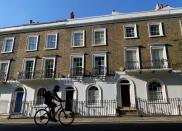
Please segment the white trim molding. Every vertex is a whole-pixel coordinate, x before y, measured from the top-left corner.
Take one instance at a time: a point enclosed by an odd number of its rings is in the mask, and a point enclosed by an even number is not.
[[[48,33],[46,36],[45,48],[46,50],[51,49],[57,49],[57,45],[58,41],[57,42],[58,33]],[[50,36],[55,36],[56,37],[55,42],[55,46],[51,48],[49,47],[47,47],[48,41],[48,37]]]
[[[39,36],[37,35],[29,35],[27,38],[26,50],[24,51],[37,51],[38,44],[39,38]],[[34,44],[36,44],[35,49],[28,49],[29,47],[30,42],[29,44],[30,40],[29,42],[30,38],[35,38],[36,39],[36,43]]]
[[[127,39],[138,38],[137,29],[137,25],[135,24],[124,24],[123,27],[123,34],[125,39]],[[126,32],[127,34],[126,29],[128,27],[134,28],[133,29],[134,36],[128,37],[127,36]]]
[[[71,45],[73,47],[84,47],[85,45],[85,31],[83,30],[77,30],[79,31],[74,31],[72,32]],[[75,45],[75,34],[78,34],[76,33],[81,34],[82,34],[83,39],[82,37],[82,43],[79,45]]]
[[[163,29],[162,22],[152,22],[148,23],[148,31],[149,37],[159,37],[164,36]],[[158,34],[159,33],[158,35],[152,35],[151,33],[150,26],[154,26],[152,25],[158,26],[159,30]]]
[[[98,29],[94,29],[93,32],[93,39],[92,46],[98,46],[107,45],[106,40],[106,28],[100,28]],[[95,34],[97,32],[103,32],[104,37],[103,42],[104,43],[96,43]]]
[[[23,66],[22,69],[23,73],[26,73],[26,62],[29,61],[33,61],[33,65],[32,69],[31,80],[33,78],[35,70],[36,58],[24,58],[23,62]],[[22,74],[25,76],[26,76],[26,74]],[[28,79],[28,78],[27,77],[27,79]]]
[[[16,38],[12,37],[8,37],[6,38],[5,38],[3,42],[3,46],[1,52],[2,53],[12,53],[14,45],[14,39]],[[5,46],[7,45],[5,45],[7,41],[8,40],[12,40],[12,42],[11,49],[9,51],[5,51]]]

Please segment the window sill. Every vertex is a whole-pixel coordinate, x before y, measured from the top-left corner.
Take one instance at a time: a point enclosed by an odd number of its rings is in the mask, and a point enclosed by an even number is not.
[[[160,37],[164,37],[164,35],[149,35],[150,38]]]
[[[96,44],[92,44],[93,47],[102,46],[106,46],[108,44],[100,44],[94,45]]]
[[[125,37],[123,38],[127,40],[130,39],[138,39],[137,35],[136,37]]]
[[[57,50],[57,48],[44,48],[44,50]]]
[[[72,46],[72,48],[84,48],[86,46],[84,45],[80,46]]]
[[[27,52],[34,52],[38,50],[36,49],[34,50],[24,50]]]
[[[12,53],[14,52],[10,51],[8,52],[0,52],[3,54]]]

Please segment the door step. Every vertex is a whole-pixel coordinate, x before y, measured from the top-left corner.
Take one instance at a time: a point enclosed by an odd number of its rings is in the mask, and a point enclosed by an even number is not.
[[[123,108],[119,108],[118,111],[119,116],[138,116],[138,113],[136,109],[135,108],[125,107]]]

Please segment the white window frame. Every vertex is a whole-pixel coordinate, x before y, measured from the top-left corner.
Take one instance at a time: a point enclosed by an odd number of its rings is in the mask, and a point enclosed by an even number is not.
[[[135,24],[124,24],[123,27],[123,31],[124,33],[123,34],[125,39],[127,39],[138,38],[137,29],[137,25]],[[133,27],[134,29],[134,37],[127,37],[126,34],[126,27]]]
[[[92,46],[98,46],[107,45],[106,40],[106,28],[100,28],[98,29],[94,29],[93,32],[93,39]],[[95,44],[95,32],[97,32],[98,31],[103,31],[104,33],[104,43],[102,44]]]
[[[107,72],[107,53],[106,52],[102,53],[104,52],[100,53],[99,52],[97,53],[93,53],[92,58],[92,69],[96,68],[95,67],[95,57],[101,56],[99,57],[104,57],[105,61],[104,62],[104,75],[100,75],[103,76],[105,76]]]
[[[38,89],[36,93],[36,98],[35,105],[37,106],[44,105],[44,103],[38,103],[38,94],[41,89],[45,89],[43,90],[47,91],[46,88],[42,87]],[[42,101],[41,101],[39,102],[44,102]],[[45,100],[45,99],[44,98],[44,100]]]
[[[148,23],[148,31],[149,37],[159,37],[164,36],[162,24],[162,22],[152,22]],[[159,27],[159,35],[151,35],[150,26],[152,25],[158,25]]]
[[[1,65],[1,64],[6,63],[8,64],[7,69],[5,72],[6,72],[5,82],[7,79],[7,77],[9,73],[10,60],[3,60],[1,61],[0,62],[0,67]]]
[[[151,103],[158,101],[159,100],[150,100],[149,97],[149,83],[153,81],[157,81],[160,82],[161,86],[162,84],[162,96],[163,100],[160,101],[163,102],[167,102],[167,99],[166,88],[165,84],[159,79],[158,78],[154,78],[150,80],[146,83],[147,93],[147,98],[150,102]]]
[[[82,64],[83,74],[84,72],[84,65],[85,67],[84,62],[84,54],[78,54],[74,53],[76,54],[71,54],[70,59],[70,69],[75,68],[73,67],[74,63],[73,65],[73,59],[76,58],[82,58]]]
[[[39,38],[39,36],[37,35],[29,35],[27,38],[26,51],[37,51],[38,44]],[[29,45],[29,38],[31,37],[35,37],[36,39],[36,48],[32,50],[28,49]]]
[[[179,20],[179,22],[181,33],[182,35],[182,20]]]
[[[124,50],[124,61],[126,65],[127,63],[127,59],[126,52],[129,50],[136,50],[136,57],[138,58],[136,58],[138,62],[137,65],[139,70],[140,68],[140,58],[139,47],[125,47]]]
[[[4,39],[1,53],[12,53],[14,45],[14,37],[8,37]],[[9,50],[11,51],[5,51],[5,45],[7,40],[13,40],[11,49]]]
[[[102,90],[98,85],[92,84],[94,85],[89,85],[86,90],[86,95],[87,107],[101,107],[102,105],[102,99],[103,101],[102,94]],[[92,104],[88,103],[89,99],[89,94],[88,96],[89,90],[91,87],[96,87],[98,89],[99,95],[98,101],[100,101],[100,103],[99,103],[95,104],[97,103]]]
[[[72,39],[71,42],[72,40],[72,45],[70,46],[75,47],[85,47],[85,31],[83,30],[78,30],[80,31],[76,31],[72,32]],[[82,33],[83,37],[83,40],[82,45],[76,46],[75,45],[75,39],[74,41],[75,37],[75,34],[78,33]]]
[[[26,62],[29,61],[33,61],[32,75],[31,77],[33,78],[34,73],[35,69],[36,58],[24,58],[23,63],[23,67],[22,68],[23,72],[26,72]]]
[[[54,60],[53,65],[53,72],[55,73],[55,69],[56,57],[43,57],[42,60],[42,71],[46,71],[45,70],[45,60],[51,60],[49,59],[53,60],[52,59]],[[46,72],[44,72],[44,73],[45,73]],[[54,74],[54,75],[55,75],[56,74]]]
[[[153,64],[153,58],[154,60],[152,53],[152,49],[163,49],[163,56],[164,58],[162,59],[167,60],[168,60],[167,56],[166,47],[165,45],[151,45],[150,48],[151,64],[152,66]],[[168,61],[167,61],[164,63],[164,67],[168,67]]]
[[[58,41],[57,42],[58,33],[48,33],[46,36],[46,40],[45,49],[49,49],[47,50],[51,49],[49,50],[53,49],[57,49],[57,45]],[[49,48],[47,47],[48,43],[48,36],[50,36],[51,35],[55,35],[56,36],[55,47],[51,48]]]

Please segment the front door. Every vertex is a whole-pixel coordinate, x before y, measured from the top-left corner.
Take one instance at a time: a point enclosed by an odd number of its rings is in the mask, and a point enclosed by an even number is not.
[[[65,109],[68,110],[72,110],[73,104],[73,92],[75,91],[71,90],[67,90],[66,93],[66,102]]]
[[[121,95],[122,103],[122,107],[130,107],[130,92],[129,88],[130,90],[130,85],[121,85]]]
[[[16,92],[15,106],[14,111],[16,113],[20,113],[22,108],[22,103],[24,92]]]

